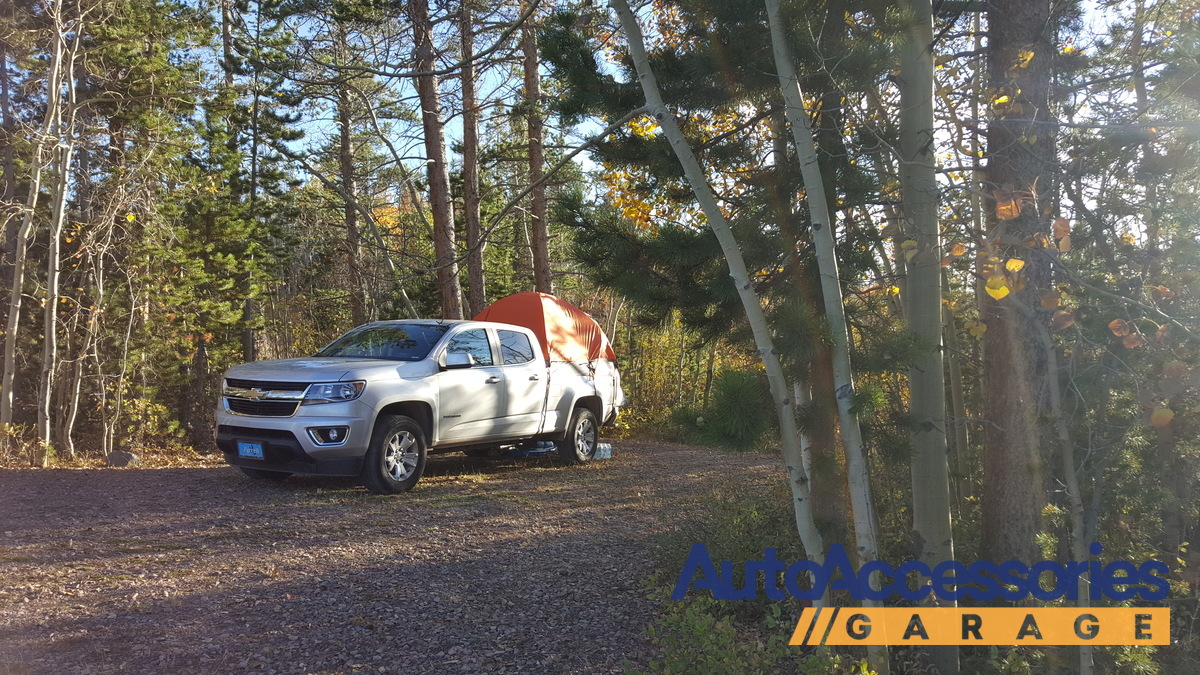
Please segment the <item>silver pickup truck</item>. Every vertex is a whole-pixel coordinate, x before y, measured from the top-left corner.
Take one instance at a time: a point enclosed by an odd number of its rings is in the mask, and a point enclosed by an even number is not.
[[[379,495],[411,490],[423,473],[427,451],[456,451],[480,455],[500,446],[528,440],[554,440],[561,458],[570,463],[587,462],[595,453],[600,425],[613,422],[624,400],[615,364],[604,358],[573,362],[555,361],[533,331],[521,326],[483,321],[427,321],[380,321],[351,330],[312,357],[256,362],[235,366],[226,373],[216,420],[216,442],[228,462],[253,478],[282,479],[293,473],[359,477],[367,489]]]

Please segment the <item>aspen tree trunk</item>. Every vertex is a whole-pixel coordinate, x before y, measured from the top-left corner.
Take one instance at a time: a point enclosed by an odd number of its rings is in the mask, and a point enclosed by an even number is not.
[[[425,148],[428,161],[427,168],[430,196],[430,205],[434,224],[435,274],[441,297],[442,319],[463,319],[453,213],[450,190],[444,127],[437,75],[428,74],[417,77],[417,88],[421,106]],[[428,0],[415,0],[409,4],[410,17],[413,23],[417,72],[428,72],[436,70],[436,57],[433,41],[433,25],[429,15]]]
[[[938,197],[934,160],[934,100],[933,18],[931,0],[901,0],[902,10],[908,14],[907,36],[900,48],[900,178],[906,235],[918,244],[908,266],[905,303],[908,323],[917,340],[918,354],[908,374],[914,453],[911,463],[915,557],[932,568],[954,556],[946,433],[944,368],[942,346],[941,240],[937,215]],[[955,646],[928,647],[932,661],[942,675],[959,672],[958,650]],[[942,606],[956,606],[951,600]]]
[[[943,306],[943,312],[945,356],[950,388],[950,414],[954,429],[955,483],[960,509],[964,507],[967,499],[973,495],[968,458],[970,437],[967,422],[963,384],[956,323],[950,307]],[[945,276],[942,283],[945,287]]]
[[[809,361],[809,382],[796,384],[798,406],[813,404],[810,422],[801,438],[814,506],[814,519],[827,543],[848,544],[849,526],[846,516],[846,476],[837,456],[835,387],[833,381],[830,350],[824,340],[816,340]],[[800,257],[799,244],[802,238],[795,220],[792,202],[795,195],[788,195],[779,183],[772,192],[773,208],[788,243],[788,256],[794,272],[797,297],[814,317],[823,315],[823,300],[810,275],[811,269]],[[771,116],[772,145],[777,167],[789,162],[787,121],[781,112]]]
[[[857,415],[853,410],[854,387],[849,353],[850,339],[844,313],[834,242],[832,213],[825,198],[825,182],[819,168],[811,123],[787,45],[779,9],[779,0],[765,0],[776,67],[785,103],[785,113],[790,123],[806,189],[827,320],[833,346],[833,367],[843,446],[845,453],[859,565],[878,560],[878,543],[867,462]],[[872,668],[881,673],[888,673],[889,666],[886,646],[868,647],[868,659]],[[871,587],[878,588],[879,580],[877,574],[871,576]],[[864,606],[879,605],[874,601],[864,601]]]
[[[539,56],[533,14],[525,20],[521,30],[521,46],[523,54],[524,81],[527,116],[529,183],[534,186],[530,196],[531,238],[535,291],[552,294],[553,290],[548,245],[547,201],[544,180],[544,127],[542,117],[539,63]]]
[[[0,164],[2,168],[3,189],[0,193],[0,202],[3,206],[2,222],[3,252],[0,258],[0,285],[11,284],[13,257],[16,245],[17,229],[16,214],[9,210],[15,199],[15,184],[16,180],[14,160],[15,126],[12,113],[8,64],[8,45],[0,38],[0,126]]]
[[[72,174],[76,129],[76,96],[75,65],[82,28],[82,16],[70,26],[60,9],[56,9],[55,26],[60,41],[65,41],[69,32],[73,36],[66,49],[62,66],[66,98],[65,105],[60,107],[53,134],[58,140],[58,144],[53,150],[56,181],[51,195],[53,199],[48,237],[46,291],[43,309],[43,351],[39,385],[37,424],[39,437],[44,452],[55,445],[53,417],[54,382],[58,367],[58,317],[61,247],[66,217],[67,195]],[[50,91],[49,96],[61,96],[59,91]]]
[[[1062,469],[1067,492],[1070,523],[1070,550],[1074,561],[1082,562],[1088,559],[1087,543],[1085,539],[1084,511],[1072,441],[1062,406],[1062,396],[1058,376],[1057,355],[1052,338],[1047,327],[1040,322],[1036,323],[1048,366],[1049,403],[1062,459]],[[1079,647],[1079,675],[1091,675],[1094,671],[1094,661],[1093,646],[1082,643]],[[1077,607],[1089,607],[1090,575],[1085,573],[1077,577]]]
[[[13,392],[16,370],[16,345],[22,307],[27,249],[31,236],[40,193],[43,173],[56,156],[59,139],[57,133],[62,111],[61,91],[65,74],[64,63],[66,56],[65,34],[60,33],[54,41],[48,75],[46,106],[43,122],[34,142],[30,170],[30,182],[22,219],[13,249],[13,271],[4,344],[3,372],[0,376],[0,425],[12,424],[14,399]],[[61,23],[61,5],[55,3],[52,10],[55,21]]]
[[[43,307],[43,351],[39,385],[37,424],[40,442],[46,447],[54,446],[58,439],[53,438],[54,427],[52,418],[55,413],[53,406],[54,381],[58,366],[58,347],[57,342],[60,268],[61,260],[61,242],[63,234],[70,167],[74,152],[73,120],[65,123],[63,131],[65,138],[57,150],[57,181],[52,196],[54,200],[49,230],[45,303]],[[69,83],[70,98],[68,115],[74,117],[74,83]]]
[[[609,5],[618,15],[650,114],[657,120],[683,168],[687,179],[721,247],[750,325],[767,374],[771,394],[779,420],[782,449],[792,494],[798,532],[808,558],[817,562],[824,561],[824,546],[821,536],[814,523],[808,480],[803,471],[803,458],[795,416],[795,405],[774,346],[760,300],[755,292],[739,248],[701,167],[678,126],[675,118],[664,102],[645,50],[641,30],[626,0],[609,0]]]
[[[463,64],[460,77],[463,112],[463,188],[464,220],[467,242],[468,306],[473,317],[486,307],[486,281],[483,256],[484,250],[480,211],[478,110],[474,58],[474,16],[472,10],[472,0],[463,0],[460,21],[460,33]]]

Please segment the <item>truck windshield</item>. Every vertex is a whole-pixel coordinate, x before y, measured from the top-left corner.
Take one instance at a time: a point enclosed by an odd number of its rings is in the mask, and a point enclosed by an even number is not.
[[[315,356],[324,357],[373,358],[406,361],[414,361],[424,359],[433,347],[449,328],[449,326],[422,324],[369,324],[350,331],[321,350]]]

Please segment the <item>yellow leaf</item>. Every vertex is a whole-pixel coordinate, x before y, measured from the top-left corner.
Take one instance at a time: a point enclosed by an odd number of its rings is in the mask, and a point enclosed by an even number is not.
[[[1071,239],[1070,234],[1061,238],[1059,242],[1058,247],[1059,252],[1064,253],[1071,251]]]
[[[1001,300],[1009,294],[1010,290],[1005,279],[998,276],[988,280],[985,287],[986,292],[992,297],[997,300]]]
[[[1004,200],[997,198],[996,207],[997,219],[1004,220],[1014,219],[1020,216],[1021,212],[1021,208],[1017,201],[1012,199]]]
[[[136,219],[134,214],[130,212],[131,213],[127,213],[126,218],[127,221],[132,222]]]
[[[1024,50],[1019,52],[1016,65],[1021,68],[1027,68],[1029,64],[1035,56],[1035,52]]]
[[[1001,95],[993,100],[993,103],[997,105],[1008,103],[1012,99],[1007,95]]]
[[[976,337],[980,337],[986,332],[987,328],[986,324],[979,322],[966,322],[965,327],[971,336]]]
[[[1174,419],[1174,412],[1169,408],[1157,408],[1152,412],[1150,419],[1150,424],[1153,426],[1166,426]]]
[[[893,285],[889,287],[888,292],[889,294],[894,296],[900,294],[900,287]]]
[[[1011,258],[1005,263],[1005,267],[1008,271],[1013,272],[1018,272],[1023,268],[1025,264],[1023,260],[1016,258]]]
[[[916,255],[918,243],[914,240],[906,240],[901,245],[901,249],[904,254],[906,262],[911,262],[912,258]]]

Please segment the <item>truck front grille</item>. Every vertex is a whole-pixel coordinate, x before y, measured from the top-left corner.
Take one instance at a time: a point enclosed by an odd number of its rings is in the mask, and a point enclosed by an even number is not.
[[[265,391],[305,391],[310,383],[302,382],[291,382],[269,381],[249,380],[230,378],[226,378],[227,386],[248,389],[259,389]]]
[[[294,414],[300,402],[295,400],[287,401],[244,399],[240,398],[226,397],[226,402],[230,411],[238,414],[254,416],[275,417],[288,417]]]

